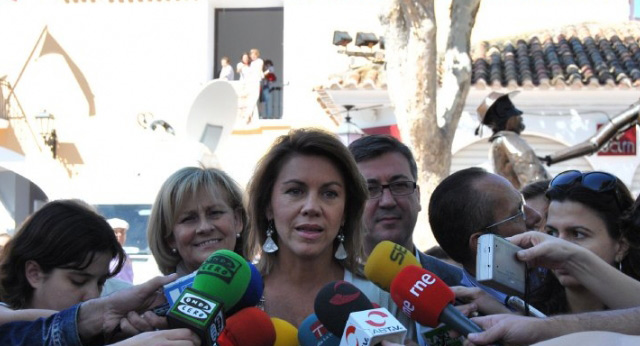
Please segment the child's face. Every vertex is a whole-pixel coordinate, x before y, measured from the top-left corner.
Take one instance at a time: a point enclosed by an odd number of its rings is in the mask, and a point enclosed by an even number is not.
[[[221,65],[223,66],[227,66],[228,64],[228,63],[226,59],[222,59],[221,61]]]

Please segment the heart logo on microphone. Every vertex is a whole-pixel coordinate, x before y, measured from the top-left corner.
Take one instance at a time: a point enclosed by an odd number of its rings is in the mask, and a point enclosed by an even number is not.
[[[361,293],[358,289],[356,292],[349,294],[343,294],[336,291],[341,288],[349,289],[354,286],[344,281],[338,281],[334,286],[334,290],[337,292],[330,298],[329,303],[336,305],[344,305],[354,301],[360,296]],[[349,292],[344,292],[347,293]]]

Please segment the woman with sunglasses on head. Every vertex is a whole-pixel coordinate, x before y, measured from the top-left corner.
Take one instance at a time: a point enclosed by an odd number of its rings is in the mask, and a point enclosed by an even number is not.
[[[640,279],[637,260],[638,256],[638,228],[622,227],[622,219],[633,203],[633,198],[625,185],[612,174],[597,171],[584,173],[574,170],[558,174],[550,183],[546,195],[549,200],[545,233],[573,243],[589,250],[610,265],[619,268],[621,272],[635,279]],[[532,304],[548,314],[571,313],[602,310],[609,308],[602,298],[589,289],[565,268],[552,268],[553,275],[548,275],[542,287],[533,295]]]

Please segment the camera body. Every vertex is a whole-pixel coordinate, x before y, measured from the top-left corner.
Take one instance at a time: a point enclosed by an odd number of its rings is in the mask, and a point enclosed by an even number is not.
[[[485,234],[479,237],[478,242],[476,266],[476,280],[481,283],[487,286],[509,295],[523,296],[525,291],[526,270],[525,263],[518,260],[516,254],[521,248],[511,243],[507,240],[494,234]]]

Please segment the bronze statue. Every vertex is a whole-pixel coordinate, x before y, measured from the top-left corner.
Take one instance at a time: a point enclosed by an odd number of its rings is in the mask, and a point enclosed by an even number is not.
[[[568,160],[573,158],[592,154],[598,151],[611,140],[631,127],[638,125],[638,116],[640,112],[640,101],[636,101],[625,110],[618,114],[597,130],[595,134],[586,140],[582,142],[552,154],[545,156],[544,160],[549,165]]]
[[[518,92],[513,92],[506,94],[492,91],[483,101],[476,111],[481,123],[476,131],[476,136],[484,124],[492,128],[493,134],[489,140],[491,142],[490,159],[493,163],[494,172],[501,175],[511,182],[518,189],[533,182],[550,178],[542,162],[536,155],[534,151],[520,135],[525,127],[522,117],[523,112],[517,109],[511,101],[510,97]]]

